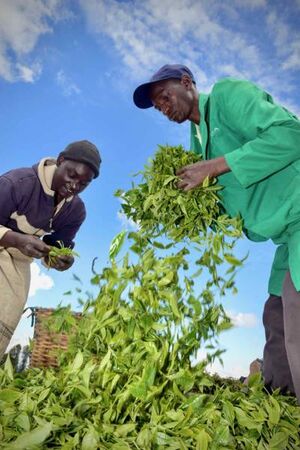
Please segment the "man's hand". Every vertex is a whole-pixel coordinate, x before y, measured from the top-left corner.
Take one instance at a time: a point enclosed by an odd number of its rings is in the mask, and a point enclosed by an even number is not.
[[[68,269],[73,265],[74,261],[74,257],[70,255],[71,256],[66,255],[62,255],[60,256],[52,257],[51,259],[51,263],[49,263],[49,258],[45,256],[45,261],[47,265],[51,268],[53,268],[59,271],[64,271]]]
[[[178,170],[176,174],[181,179],[178,183],[178,188],[182,189],[186,191],[193,189],[202,184],[202,183],[206,177],[213,178],[230,171],[230,169],[228,166],[224,157],[220,157],[211,160],[201,161],[184,167]]]
[[[4,247],[12,247],[16,248],[25,255],[30,257],[37,258],[41,258],[47,255],[51,248],[36,236],[28,235],[17,232],[12,231],[8,231],[2,238],[0,241],[0,245]]]

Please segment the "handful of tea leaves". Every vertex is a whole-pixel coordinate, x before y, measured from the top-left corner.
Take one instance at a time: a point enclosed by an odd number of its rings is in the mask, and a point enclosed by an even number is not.
[[[62,241],[57,241],[59,245],[59,247],[53,246],[51,246],[51,250],[48,254],[48,264],[50,267],[54,264],[57,257],[64,256],[71,256],[75,257],[75,256],[79,257],[79,254],[69,247],[64,247],[64,245]]]
[[[182,146],[159,146],[158,150],[153,158],[139,174],[142,175],[142,183],[135,185],[129,191],[118,190],[115,195],[122,199],[122,208],[127,217],[139,225],[142,232],[150,237],[156,237],[164,233],[169,238],[178,242],[185,238],[193,239],[201,236],[205,236],[210,228],[230,236],[237,237],[241,235],[241,221],[237,218],[231,218],[223,213],[217,193],[222,187],[216,184],[216,180],[206,178],[201,186],[189,192],[182,191],[177,188],[179,178],[175,172],[180,168],[197,162],[202,158],[192,152],[185,151]]]
[[[177,243],[183,243],[188,246],[193,244],[193,248],[200,253],[200,258],[195,262],[200,268],[198,275],[206,268],[209,275],[208,283],[218,288],[222,296],[229,287],[236,293],[234,282],[236,269],[242,265],[243,260],[238,260],[232,252],[236,241],[242,235],[242,221],[237,217],[231,218],[223,212],[217,192],[223,188],[217,184],[216,179],[205,179],[202,185],[197,188],[187,192],[179,190],[177,186],[179,178],[176,174],[178,169],[197,162],[202,158],[192,152],[186,152],[182,146],[160,146],[154,156],[139,174],[142,176],[142,183],[135,185],[127,191],[119,190],[114,194],[122,199],[122,208],[127,218],[138,224],[140,235],[158,248],[165,248],[163,244],[156,239],[168,239],[171,247]],[[225,273],[218,268],[224,263],[229,267]]]

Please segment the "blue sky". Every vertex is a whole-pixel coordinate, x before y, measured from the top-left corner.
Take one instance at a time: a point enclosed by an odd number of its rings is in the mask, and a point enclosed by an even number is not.
[[[299,76],[300,62],[300,1],[233,0],[229,2],[216,0],[139,0],[133,1],[69,0],[0,0],[0,147],[2,151],[1,173],[16,167],[32,165],[44,156],[56,156],[69,142],[79,139],[89,139],[99,147],[103,161],[101,176],[82,194],[89,216],[78,234],[76,248],[80,256],[71,270],[64,273],[47,271],[34,263],[31,294],[28,301],[29,306],[55,307],[62,299],[66,304],[71,300],[62,293],[75,285],[72,279],[74,273],[83,280],[83,290],[89,289],[92,258],[98,257],[97,268],[101,268],[107,261],[109,244],[114,235],[122,229],[129,226],[119,214],[119,202],[113,195],[116,188],[129,188],[133,174],[140,170],[159,144],[189,145],[189,126],[173,124],[154,110],[139,111],[132,103],[132,92],[139,83],[147,80],[155,70],[165,63],[182,63],[188,65],[194,73],[200,91],[208,92],[215,81],[225,76],[250,79],[269,91],[277,100],[296,113],[300,112]],[[246,373],[250,361],[262,353],[264,338],[261,317],[264,302],[267,296],[267,283],[274,250],[272,243],[252,244],[245,239],[239,243],[238,252],[241,256],[250,251],[249,257],[237,280],[239,295],[224,300],[224,305],[238,326],[233,330],[222,335],[221,342],[227,349],[224,368],[214,367],[224,374],[238,376]],[[17,342],[32,332],[29,319],[23,318],[13,342]]]

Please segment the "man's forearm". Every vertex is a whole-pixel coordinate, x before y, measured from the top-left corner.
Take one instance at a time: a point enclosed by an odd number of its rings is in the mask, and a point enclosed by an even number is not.
[[[7,231],[0,240],[0,246],[5,247],[13,247],[18,248],[19,244],[20,246],[21,235],[20,233],[12,231]]]
[[[0,245],[4,247],[12,247],[16,248],[20,251],[25,255],[30,257],[39,258],[45,256],[49,253],[50,247],[47,245],[36,236],[24,234],[17,232],[11,231],[7,231],[2,237],[0,241]]]
[[[218,177],[218,176],[228,172],[231,171],[231,170],[226,161],[225,157],[221,156],[223,157],[218,157],[211,160],[208,160],[206,161],[209,166],[211,163],[211,173],[209,173],[209,177]]]

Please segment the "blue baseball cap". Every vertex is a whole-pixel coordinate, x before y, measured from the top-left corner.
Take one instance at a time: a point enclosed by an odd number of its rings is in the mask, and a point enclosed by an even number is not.
[[[145,109],[153,106],[150,96],[150,87],[155,83],[159,81],[170,79],[181,79],[183,75],[188,75],[191,79],[194,84],[196,84],[194,77],[192,73],[189,68],[183,65],[177,64],[170,65],[164,65],[151,77],[150,81],[139,86],[135,90],[133,96],[133,100],[136,106],[142,109]]]

